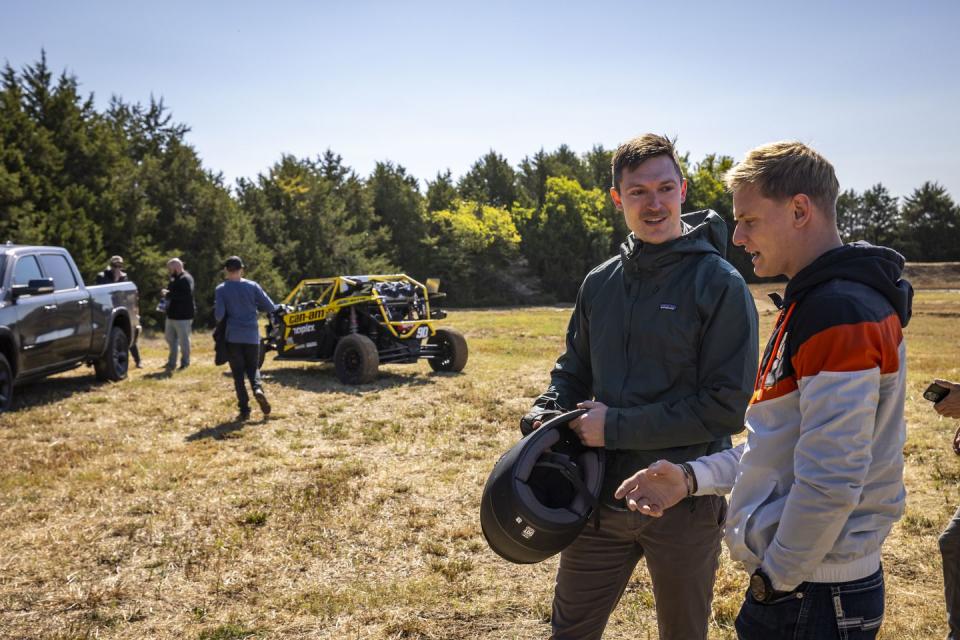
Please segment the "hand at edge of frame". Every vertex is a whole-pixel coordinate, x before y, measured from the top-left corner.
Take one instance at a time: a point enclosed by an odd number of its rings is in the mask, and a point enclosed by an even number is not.
[[[936,378],[935,382],[944,387],[950,389],[950,393],[942,400],[934,405],[934,409],[942,416],[950,418],[960,419],[960,385],[952,382]]]

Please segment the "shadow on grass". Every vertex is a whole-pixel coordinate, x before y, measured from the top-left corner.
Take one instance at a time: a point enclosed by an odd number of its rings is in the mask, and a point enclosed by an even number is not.
[[[14,394],[12,410],[17,411],[58,402],[79,393],[89,392],[104,384],[111,384],[109,383],[97,381],[94,374],[88,376],[50,377],[32,381],[16,387]]]
[[[163,368],[161,370],[145,374],[142,377],[146,379],[155,380],[161,380],[170,378],[174,375],[174,370]]]
[[[221,440],[226,438],[231,434],[241,430],[248,425],[266,424],[268,418],[264,417],[259,420],[253,420],[249,419],[243,420],[236,418],[223,422],[215,426],[202,429],[185,437],[186,442],[190,442],[207,439]]]
[[[318,366],[314,367],[274,367],[261,372],[263,379],[268,382],[315,393],[330,392],[344,393],[359,396],[369,393],[397,387],[417,387],[435,384],[437,377],[459,376],[463,374],[451,373],[424,372],[412,369],[408,371],[381,370],[373,382],[360,385],[347,385],[340,382],[332,367]]]

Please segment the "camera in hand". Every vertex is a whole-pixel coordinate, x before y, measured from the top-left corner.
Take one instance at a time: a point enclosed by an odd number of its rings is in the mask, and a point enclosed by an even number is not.
[[[929,387],[924,391],[923,396],[925,399],[936,404],[943,400],[950,392],[950,389],[936,383],[931,383]]]

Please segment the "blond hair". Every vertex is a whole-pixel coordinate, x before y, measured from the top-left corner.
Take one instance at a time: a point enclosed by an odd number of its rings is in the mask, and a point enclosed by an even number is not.
[[[812,148],[798,141],[780,141],[759,146],[748,152],[745,158],[726,173],[725,182],[730,191],[734,191],[746,185],[754,185],[764,197],[774,199],[786,199],[798,194],[805,194],[823,211],[835,216],[839,185],[833,165]]]

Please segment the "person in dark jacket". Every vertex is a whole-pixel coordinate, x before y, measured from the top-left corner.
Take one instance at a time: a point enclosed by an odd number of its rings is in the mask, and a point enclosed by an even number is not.
[[[96,285],[110,284],[129,280],[127,274],[122,270],[125,265],[123,256],[115,255],[110,258],[107,269],[97,274],[95,281]],[[142,368],[142,362],[137,343],[138,335],[134,335],[134,340],[130,348],[130,353],[134,360],[136,368]]]
[[[939,546],[941,551],[949,631],[947,640],[960,640],[960,510],[959,508],[939,539]],[[937,379],[936,382],[949,390],[949,394],[933,407],[942,416],[949,418],[960,419],[960,383]],[[960,456],[960,427],[954,434],[952,446],[955,453]]]
[[[184,268],[183,262],[177,258],[168,260],[169,283],[161,292],[166,302],[165,336],[169,349],[165,370],[172,371],[176,366],[179,347],[180,353],[180,369],[186,369],[190,363],[191,340],[192,324],[195,313],[194,288],[194,279]]]
[[[226,278],[215,290],[215,317],[218,323],[225,319],[226,351],[237,395],[240,421],[250,417],[249,395],[246,390],[245,378],[249,380],[254,397],[265,416],[271,412],[271,407],[262,385],[259,369],[260,340],[258,322],[258,312],[271,312],[277,307],[258,283],[243,278],[244,265],[240,257],[232,256],[226,260],[224,266]]]
[[[726,225],[714,211],[703,211],[680,216],[687,188],[673,144],[665,137],[648,134],[621,145],[613,156],[611,196],[631,231],[619,254],[588,273],[581,287],[567,332],[565,351],[556,362],[549,387],[521,422],[538,428],[544,410],[586,408],[590,411],[571,424],[585,444],[606,449],[606,464],[598,526],[589,526],[561,555],[551,616],[554,639],[599,639],[639,560],[645,557],[653,584],[660,638],[689,640],[706,638],[726,507],[720,496],[689,498],[687,508],[678,509],[657,520],[632,513],[613,493],[627,476],[660,458],[681,461],[731,447],[730,436],[741,430],[757,367],[758,349],[757,313],[751,294],[739,273],[724,258],[727,241]]]

